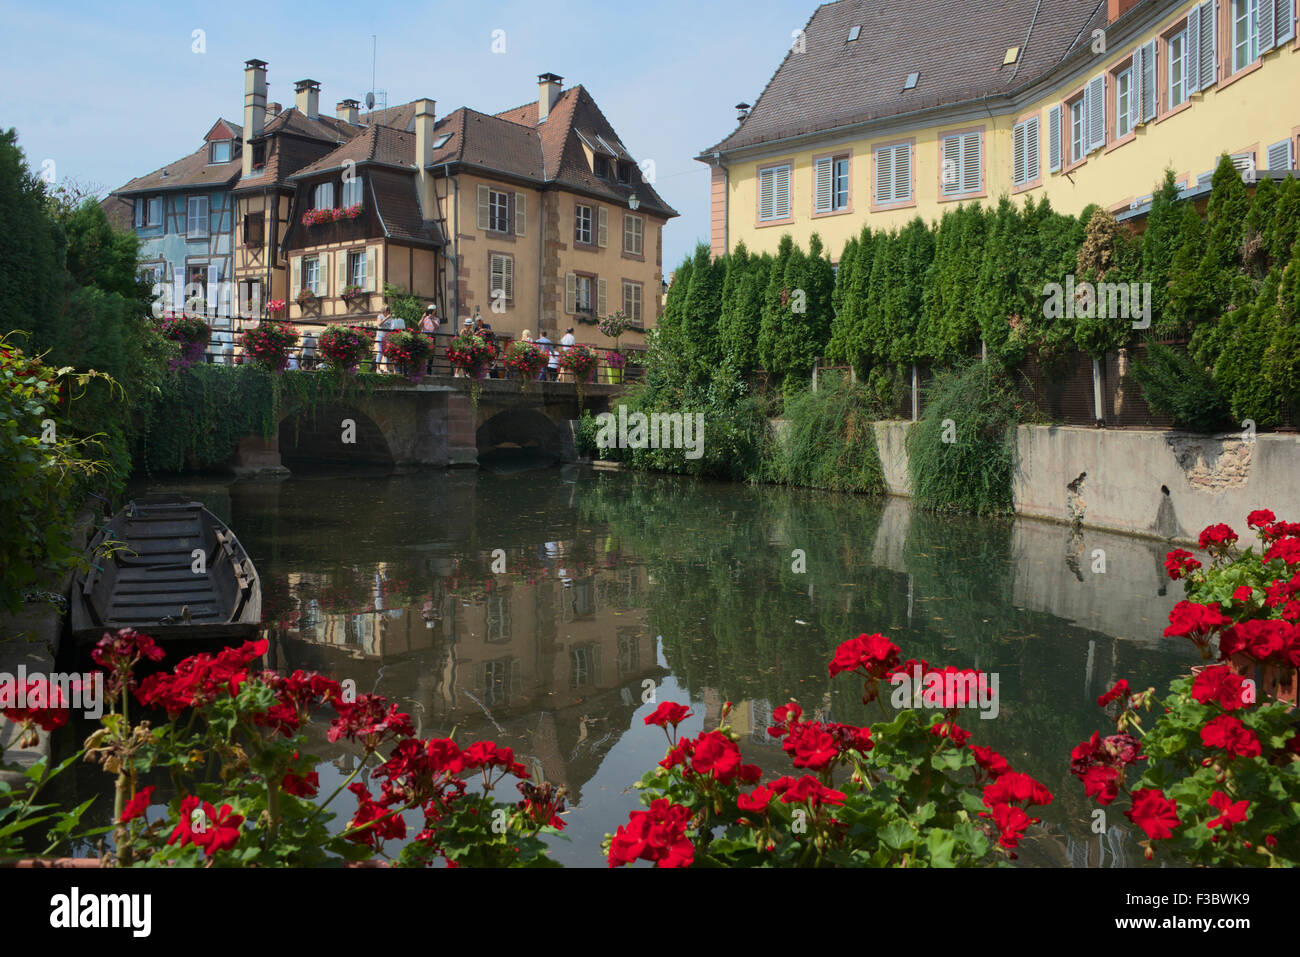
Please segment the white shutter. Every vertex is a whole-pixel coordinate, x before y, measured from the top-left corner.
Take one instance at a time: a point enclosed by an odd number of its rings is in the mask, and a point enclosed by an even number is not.
[[[1049,172],[1059,172],[1062,166],[1062,107],[1058,104],[1053,106],[1048,110]]]
[[[320,253],[318,262],[317,277],[315,292],[318,297],[323,297],[329,295],[329,285],[330,281],[329,270],[331,259],[330,253]]]
[[[205,303],[205,311],[212,311],[213,306],[220,307],[220,291],[218,285],[220,277],[220,269],[219,264],[209,262],[207,269],[207,287],[204,291]]]
[[[1088,104],[1085,110],[1088,129],[1088,152],[1106,145],[1106,137],[1105,75],[1101,74],[1090,81],[1088,87]]]
[[[1293,0],[1261,0],[1266,4],[1272,2],[1275,6],[1274,18],[1275,22],[1275,45],[1279,46],[1283,43],[1294,39],[1295,35],[1296,12]]]
[[[1034,181],[1041,177],[1040,147],[1041,143],[1040,120],[1037,115],[1027,122],[1026,162],[1028,181]]]
[[[829,157],[816,159],[814,166],[815,192],[815,212],[820,213],[830,212],[832,208],[832,175],[833,159]]]
[[[964,192],[977,192],[982,186],[982,138],[980,132],[968,133],[963,137],[961,149],[962,157],[962,188]]]
[[[301,274],[302,256],[293,256],[290,261],[291,287],[288,293],[287,299],[291,301],[295,299],[297,295],[302,289],[302,279]]]
[[[892,182],[892,165],[889,158],[889,149],[877,149],[874,154],[874,175],[875,201],[877,205],[889,203],[892,198],[893,189]]]
[[[526,194],[519,192],[515,192],[515,234],[521,237],[525,236],[526,228]]]
[[[1290,138],[1268,147],[1267,154],[1269,171],[1287,171],[1293,168],[1293,142]]]
[[[597,212],[597,245],[603,248],[608,246],[608,210],[604,207],[598,207]]]
[[[784,219],[790,217],[790,166],[778,167],[774,172],[775,177],[774,188],[773,213],[775,219]]]
[[[1135,130],[1140,118],[1140,92],[1141,58],[1142,48],[1138,47],[1134,51],[1132,64],[1127,72],[1129,92],[1127,110],[1128,129],[1130,133]]]
[[[205,238],[209,232],[208,198],[204,196],[188,197],[187,214],[187,232],[189,238]]]
[[[1013,185],[1022,185],[1026,180],[1026,149],[1025,124],[1020,124],[1013,127]]]
[[[1157,85],[1158,80],[1157,57],[1158,43],[1153,39],[1142,48],[1141,93],[1141,122],[1148,122],[1156,118],[1158,110]]]
[[[572,273],[567,273],[565,279],[565,310],[566,314],[574,314],[576,310],[576,275]]]
[[[350,256],[350,252],[346,250],[340,250],[337,254],[337,285],[335,289],[335,295],[341,295],[345,286],[349,284],[350,278],[348,271],[348,263]]]
[[[1258,0],[1258,31],[1259,49],[1261,54],[1273,48],[1276,40],[1276,7],[1273,0]]]
[[[955,135],[946,137],[942,140],[941,183],[941,192],[946,195],[954,195],[962,191],[964,185],[962,181],[963,173],[961,160],[962,144],[962,137]]]
[[[759,220],[767,220],[773,218],[774,170],[762,170],[759,177]]]
[[[1215,0],[1206,0],[1199,5],[1201,25],[1198,64],[1199,62],[1199,89],[1205,90],[1217,82],[1217,19],[1215,15]]]
[[[911,200],[911,159],[910,146],[905,144],[894,148],[894,201],[901,201]]]
[[[147,200],[143,198],[136,198],[134,201],[134,226],[138,228],[143,226],[145,222],[145,212]]]
[[[596,315],[603,318],[607,313],[607,280],[604,278],[597,278],[597,294]]]
[[[477,188],[477,228],[480,230],[489,230],[489,214],[490,190],[488,186],[480,184]]]
[[[377,250],[374,246],[366,248],[365,265],[365,288],[367,292],[373,292],[377,291]]]
[[[1185,85],[1188,94],[1197,92],[1200,88],[1199,74],[1200,24],[1200,6],[1196,5],[1189,10],[1187,20],[1186,37],[1183,56],[1184,66]]]
[[[513,301],[513,257],[506,256],[502,258],[502,279],[505,298],[509,301]]]

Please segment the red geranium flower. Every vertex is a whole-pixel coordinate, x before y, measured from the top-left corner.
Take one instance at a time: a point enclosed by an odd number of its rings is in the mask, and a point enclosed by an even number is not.
[[[1222,792],[1214,791],[1209,800],[1210,806],[1221,812],[1220,816],[1206,823],[1207,828],[1212,829],[1222,826],[1225,831],[1231,831],[1234,824],[1243,823],[1247,820],[1247,813],[1250,801],[1242,800],[1234,803],[1228,795]]]
[[[1251,511],[1247,518],[1247,522],[1248,526],[1258,529],[1276,522],[1276,515],[1270,510],[1266,509]]]
[[[1095,765],[1087,770],[1083,776],[1086,795],[1090,797],[1096,796],[1099,804],[1108,805],[1118,796],[1119,772],[1114,767]]]
[[[999,804],[1018,803],[1046,805],[1052,802],[1053,796],[1047,788],[1027,774],[1012,771],[1002,775],[994,782],[985,787],[983,797],[984,805],[991,808]]]
[[[1198,703],[1207,704],[1214,701],[1227,710],[1235,710],[1246,706],[1244,691],[1246,686],[1245,679],[1234,673],[1228,665],[1216,665],[1205,669],[1196,675],[1191,694]]]
[[[740,793],[737,798],[737,806],[741,811],[766,813],[775,792],[766,786],[758,786],[750,794]]]
[[[1129,686],[1126,679],[1120,679],[1110,690],[1098,697],[1097,702],[1098,706],[1104,707],[1113,701],[1124,698],[1126,701],[1130,694]]]
[[[662,727],[671,724],[675,728],[682,721],[693,714],[686,705],[666,701],[661,703],[653,713],[644,719],[645,725],[656,725]]]
[[[879,633],[871,635],[863,634],[840,645],[828,667],[831,678],[842,672],[861,669],[869,676],[877,678],[882,677],[898,664],[899,648],[892,642]]]
[[[310,798],[316,796],[319,786],[319,776],[318,772],[313,771],[304,776],[288,771],[281,780],[281,788],[288,794],[304,798]]]
[[[1203,549],[1225,548],[1235,543],[1238,538],[1237,534],[1228,524],[1220,523],[1201,530],[1198,542],[1199,547]]]
[[[662,798],[653,800],[648,811],[630,811],[628,824],[620,826],[611,841],[608,857],[611,868],[624,865],[638,859],[654,861],[657,867],[688,867],[693,861],[694,846],[685,835],[691,816],[691,810]]]
[[[1140,789],[1132,793],[1132,807],[1124,813],[1152,839],[1163,839],[1171,837],[1174,829],[1180,823],[1177,810],[1177,803],[1165,797],[1160,789]]]
[[[124,823],[144,815],[150,803],[152,794],[156,787],[152,785],[143,788],[126,804],[119,822]]]
[[[1007,804],[1000,804],[993,807],[991,811],[980,812],[981,816],[992,818],[1000,833],[999,842],[1002,847],[1010,849],[1016,848],[1023,837],[1025,829],[1040,819],[1030,817],[1024,810],[1016,806]]]
[[[1200,732],[1204,746],[1223,749],[1232,757],[1256,757],[1261,755],[1261,745],[1255,733],[1243,725],[1240,720],[1230,715],[1220,715],[1209,722]]]
[[[1191,553],[1183,549],[1175,549],[1167,553],[1165,564],[1166,571],[1171,579],[1177,580],[1202,567],[1201,562],[1194,558]]]
[[[995,779],[1011,770],[1010,765],[1004,757],[989,747],[977,746],[971,746],[970,751],[975,758],[978,766],[984,769],[991,777]]]

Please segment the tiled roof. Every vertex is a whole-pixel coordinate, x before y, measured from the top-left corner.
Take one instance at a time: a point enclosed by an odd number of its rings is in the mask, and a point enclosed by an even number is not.
[[[547,168],[544,163],[542,139],[537,131],[508,120],[462,107],[452,114],[450,128],[443,131],[452,133],[451,139],[434,156],[434,163],[458,162],[540,182],[547,179]]]
[[[415,158],[415,134],[388,128],[384,126],[372,126],[316,161],[303,167],[287,178],[295,179],[343,167],[348,161],[355,165],[371,164],[375,163],[412,169]]]
[[[579,85],[562,92],[543,124],[538,124],[538,105],[536,101],[499,113],[498,117],[537,131],[540,136],[546,180],[578,188],[590,193],[607,197],[623,205],[631,193],[636,192],[642,208],[670,217],[678,215],[643,178],[639,169],[633,164],[627,185],[596,177],[587,162],[584,150],[577,134],[581,133],[596,146],[596,137],[602,137],[616,151],[622,145],[613,128],[584,87]]]
[[[362,126],[355,126],[335,117],[321,114],[314,118],[310,118],[294,106],[283,111],[265,125],[264,134],[279,133],[295,134],[315,139],[336,142],[343,142],[355,136],[362,130]]]
[[[241,160],[237,153],[230,162],[218,164],[208,164],[209,148],[206,143],[195,152],[160,169],[132,180],[114,191],[114,195],[128,195],[165,190],[210,188],[215,189],[229,188],[239,177],[241,172]]]
[[[416,100],[408,103],[374,111],[370,113],[362,112],[359,117],[363,125],[381,125],[400,130],[413,130],[413,122],[416,110]]]
[[[133,229],[134,209],[134,204],[132,200],[115,194],[111,194],[100,203],[110,224],[123,229]]]
[[[387,236],[393,239],[444,245],[445,241],[437,222],[424,220],[418,198],[415,173],[413,169],[408,173],[389,170],[376,169],[371,172],[370,184],[373,188],[376,206]]]
[[[840,0],[819,6],[804,29],[803,50],[791,49],[752,109],[729,136],[705,152],[734,150],[795,136],[1010,93],[1040,79],[1070,53],[1091,43],[1093,29],[1106,27],[1106,0],[913,0],[885,3],[874,0]],[[1001,65],[1010,47],[1022,47],[1018,65]],[[910,73],[920,74],[915,89],[904,92],[904,82]],[[848,41],[853,26],[861,29],[857,40]]]

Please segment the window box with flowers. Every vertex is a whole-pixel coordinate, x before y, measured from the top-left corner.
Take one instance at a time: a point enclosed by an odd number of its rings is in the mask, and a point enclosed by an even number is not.
[[[283,318],[286,308],[286,302],[282,299],[275,299],[267,302],[267,309],[272,318]]]
[[[313,289],[309,287],[304,287],[297,295],[295,300],[304,313],[311,312],[318,312],[320,308],[320,300]]]
[[[362,285],[354,283],[350,283],[343,288],[340,294],[342,299],[351,307],[356,307],[368,302],[369,294]]]
[[[302,225],[309,227],[347,220],[354,220],[360,217],[363,211],[363,206],[359,203],[348,207],[308,209],[301,218]]]

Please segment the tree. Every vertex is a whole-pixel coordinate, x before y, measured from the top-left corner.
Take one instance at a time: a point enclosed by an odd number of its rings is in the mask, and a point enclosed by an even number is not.
[[[1151,309],[1154,327],[1160,327],[1168,309],[1169,290],[1173,261],[1177,251],[1181,216],[1179,208],[1180,194],[1173,171],[1166,170],[1162,183],[1153,193],[1152,203],[1141,242],[1141,270],[1142,280],[1151,284]]]
[[[682,315],[682,327],[686,346],[692,358],[692,364],[701,376],[707,378],[708,372],[721,361],[721,352],[718,338],[726,264],[722,259],[714,260],[709,245],[700,242],[695,249]]]
[[[770,266],[768,278],[764,291],[759,338],[759,360],[769,372],[773,372],[776,339],[779,333],[783,311],[788,303],[788,289],[785,284],[787,262],[794,247],[793,240],[788,233],[780,238],[777,251]]]
[[[1206,259],[1205,248],[1205,224],[1193,204],[1189,202],[1184,207],[1179,225],[1177,248],[1171,263],[1168,299],[1168,317],[1158,317],[1155,327],[1158,333],[1166,336],[1189,335],[1200,325],[1218,316],[1214,292],[1208,285],[1202,266]]]
[[[1268,232],[1268,250],[1271,262],[1275,264],[1288,263],[1300,229],[1300,181],[1293,176],[1288,176],[1279,187],[1278,197],[1274,207],[1273,219]]]
[[[1012,330],[1023,325],[1029,308],[1020,285],[1020,257],[1024,224],[1020,215],[1009,199],[1004,196],[991,216],[981,264],[978,284],[974,292],[974,305],[979,318],[980,333],[991,355],[1010,367],[1024,358],[1026,339],[1021,335],[1012,338]]]

